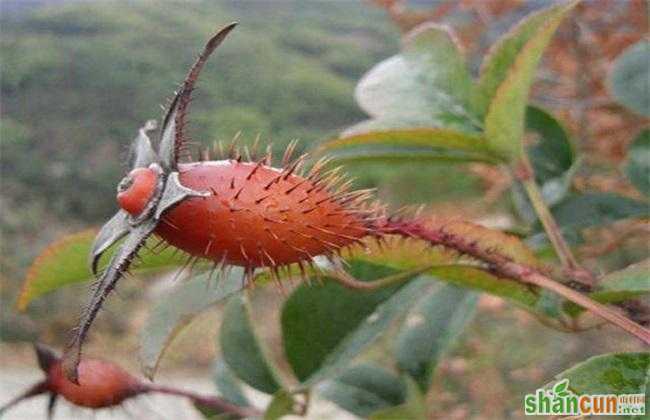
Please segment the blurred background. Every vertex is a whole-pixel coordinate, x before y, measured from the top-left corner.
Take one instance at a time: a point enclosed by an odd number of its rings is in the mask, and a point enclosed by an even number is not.
[[[124,173],[127,147],[144,120],[161,117],[161,110],[207,38],[217,28],[236,19],[241,24],[205,68],[190,113],[192,140],[205,145],[229,140],[240,131],[243,142],[252,142],[258,134],[279,153],[292,139],[300,139],[299,148],[304,152],[365,117],[354,101],[354,87],[359,78],[377,62],[398,52],[401,33],[428,19],[446,24],[455,29],[474,75],[488,46],[523,16],[550,3],[546,0],[288,1],[143,1],[5,0],[0,2],[1,109],[0,132],[1,199],[0,206],[0,325],[1,405],[20,386],[38,375],[29,343],[36,339],[61,348],[88,291],[85,285],[66,288],[33,302],[25,314],[15,311],[15,301],[29,264],[48,243],[66,233],[96,226],[115,212],[115,186]],[[576,146],[590,166],[576,177],[574,188],[635,194],[617,168],[635,131],[646,122],[611,103],[603,83],[612,60],[647,32],[647,3],[641,0],[587,1],[559,30],[540,72],[533,99],[553,111],[573,132]],[[480,311],[454,353],[441,366],[438,384],[430,399],[448,413],[445,418],[517,418],[521,413],[521,395],[550,380],[549,372],[557,372],[593,354],[636,348],[632,340],[610,327],[606,336],[595,330],[572,336],[547,329],[529,315],[487,295],[481,300]],[[510,181],[492,167],[478,165],[360,165],[348,168],[360,187],[378,187],[380,197],[394,207],[423,203],[431,213],[459,215],[498,227],[512,227],[510,198],[502,195]],[[93,332],[87,352],[104,355],[136,372],[137,333],[151,299],[170,283],[138,278],[123,282]],[[218,325],[219,308],[200,317],[172,346],[163,362],[162,374],[209,391],[207,370],[215,355],[214,339],[200,332]],[[613,267],[625,265],[647,250],[647,243],[623,243],[607,261]],[[271,289],[261,300],[269,320],[267,339],[278,341],[275,310],[281,297]],[[62,410],[61,415],[84,418],[90,414]],[[163,412],[147,418],[173,418]]]

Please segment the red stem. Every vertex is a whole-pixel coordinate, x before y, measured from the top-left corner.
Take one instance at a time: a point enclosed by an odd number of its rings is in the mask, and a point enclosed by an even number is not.
[[[2,416],[7,410],[21,401],[46,392],[49,392],[49,388],[46,380],[37,383],[21,394],[8,402],[4,406],[0,407],[0,416]]]
[[[233,414],[242,417],[260,417],[263,413],[253,407],[244,407],[233,404],[221,398],[214,396],[209,396],[161,385],[144,383],[146,384],[142,384],[144,392],[153,392],[184,397],[189,399],[194,403],[203,406],[211,408],[219,412],[223,412]]]
[[[468,241],[461,236],[448,232],[443,228],[431,229],[418,222],[410,221],[398,221],[388,218],[380,228],[383,233],[397,235],[424,240],[434,245],[441,245],[453,249],[487,263],[492,271],[504,277],[511,278],[549,290],[579,305],[611,323],[623,329],[643,341],[646,345],[650,345],[650,331],[642,326],[582,294],[552,279],[538,269],[515,262],[493,249],[487,250],[472,241]]]

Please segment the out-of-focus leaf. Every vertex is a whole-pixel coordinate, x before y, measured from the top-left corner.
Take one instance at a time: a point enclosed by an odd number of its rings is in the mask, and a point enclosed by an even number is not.
[[[148,378],[153,378],[163,354],[175,336],[199,314],[212,305],[222,301],[240,290],[242,286],[240,269],[233,269],[229,275],[221,277],[218,281],[209,280],[209,274],[200,275],[178,286],[161,297],[150,312],[146,322],[140,333],[140,349],[139,356],[143,371]]]
[[[439,359],[446,350],[453,345],[475,313],[476,304],[478,295],[451,285],[437,285],[419,297],[418,301],[408,315],[397,337],[396,346],[396,357],[398,368],[407,373],[417,382],[423,392],[427,391]]]
[[[643,116],[650,116],[650,59],[650,41],[642,40],[628,48],[618,57],[614,63],[609,79],[609,83],[611,91],[616,100],[627,107]]]
[[[45,294],[66,286],[87,281],[93,278],[88,263],[88,258],[93,240],[97,232],[96,230],[88,230],[68,235],[49,245],[35,260],[27,272],[17,303],[18,310],[25,310],[31,301]],[[138,253],[142,260],[131,266],[131,273],[142,273],[153,272],[173,268],[183,264],[183,259],[181,255],[175,255],[172,249],[167,249],[155,255],[145,247]],[[102,256],[102,261],[108,261],[117,247],[113,246]],[[157,240],[153,239],[146,242],[151,246]]]
[[[650,376],[650,353],[646,352],[639,353],[614,353],[599,355],[588,359],[557,375],[556,380],[569,379],[569,389],[576,394],[645,394]]]
[[[219,410],[217,410],[213,407],[204,405],[199,402],[194,402],[193,405],[206,420],[234,420],[242,418],[237,415]]]
[[[543,185],[549,180],[560,177],[572,167],[574,160],[574,151],[568,135],[563,126],[549,113],[544,109],[534,106],[528,106],[526,109],[526,131],[535,133],[539,136],[532,145],[527,145],[526,150],[534,170],[537,183]]]
[[[443,127],[476,130],[467,109],[468,98],[472,82],[454,39],[448,29],[428,23],[418,26],[405,36],[401,54],[392,57],[378,64],[362,77],[355,90],[355,97],[361,108],[370,116],[377,119],[406,120],[425,121],[429,127]]]
[[[469,242],[474,242],[476,246],[484,251],[488,252],[496,250],[500,253],[510,258],[514,261],[534,267],[539,267],[541,263],[536,257],[533,251],[518,238],[495,229],[491,229],[477,224],[460,220],[440,220],[433,223],[432,226],[447,233],[463,239]]]
[[[251,404],[245,396],[240,386],[240,383],[230,370],[224,361],[220,360],[215,363],[213,376],[213,380],[218,390],[221,397],[231,403],[243,407],[251,407]],[[208,407],[195,402],[193,406],[208,420],[232,420],[242,418],[236,415],[217,410],[213,407]]]
[[[324,379],[337,375],[374,341],[392,321],[404,315],[413,301],[430,282],[425,279],[410,281],[391,296],[395,288],[380,291],[387,294],[367,297],[369,293],[350,290],[328,280],[323,286],[300,289],[291,296],[284,305],[282,316],[282,328],[285,352],[288,360],[299,379],[306,385],[312,385]]]
[[[273,397],[266,410],[264,414],[264,420],[277,420],[281,418],[286,415],[294,414],[294,401],[292,395],[285,390],[279,390]]]
[[[369,132],[336,139],[324,144],[323,149],[338,160],[344,160],[400,158],[413,158],[418,153],[423,153],[423,159],[442,160],[496,162],[495,158],[491,156],[484,139],[480,136],[442,128],[411,128]]]
[[[627,162],[625,169],[627,176],[635,187],[646,195],[650,197],[650,129],[646,129],[639,134],[629,148]]]
[[[372,413],[369,417],[370,420],[394,420],[398,419],[403,420],[427,420],[427,412],[425,399],[414,380],[406,375],[404,379],[405,379],[407,386],[407,395],[406,402],[398,406],[388,408]]]
[[[622,270],[610,273],[601,279],[598,290],[591,292],[589,296],[596,301],[603,303],[612,303],[642,296],[650,293],[650,259],[645,260],[629,266]],[[576,315],[584,311],[584,309],[568,301],[565,306],[565,311],[572,315]]]
[[[273,394],[281,388],[272,366],[265,356],[262,346],[254,332],[249,313],[247,302],[245,296],[236,296],[231,299],[225,308],[220,333],[220,343],[223,357],[229,367],[240,379],[254,388],[269,394]]]
[[[512,51],[508,54],[510,65],[501,67],[502,63],[497,67],[499,72],[506,71],[505,78],[500,75],[490,78],[490,83],[485,83],[491,87],[487,89],[490,99],[485,120],[485,136],[492,149],[510,163],[515,163],[524,152],[523,141],[525,114],[528,98],[529,90],[534,78],[535,72],[540,59],[553,34],[566,13],[574,7],[577,2],[572,2],[564,5],[552,7],[542,12],[543,20],[539,21],[540,15],[534,15],[523,22],[519,27],[522,31],[513,36],[524,38],[507,44],[512,46],[521,45],[517,52]],[[496,80],[495,87],[491,85]],[[490,75],[494,70],[489,70]]]
[[[350,137],[370,132],[397,130],[426,129],[431,128],[431,124],[430,120],[423,118],[392,118],[387,116],[380,119],[371,119],[360,122],[344,130],[339,137],[342,138]]]
[[[563,231],[569,231],[595,226],[601,226],[628,218],[641,218],[650,216],[650,206],[646,203],[611,193],[588,193],[570,196],[552,208],[552,213]],[[541,231],[541,225],[537,222],[535,230]]]
[[[250,406],[250,403],[244,394],[242,390],[239,382],[231,370],[223,360],[218,360],[215,364],[213,377],[213,381],[219,393],[223,398],[236,405],[241,406]]]
[[[544,201],[548,206],[553,206],[565,198],[570,189],[572,179],[580,164],[576,162],[572,145],[565,129],[551,114],[541,108],[528,105],[526,112],[526,132],[536,135],[532,144],[525,144],[526,152],[534,170],[536,183],[541,186],[541,190]],[[517,214],[527,223],[532,223],[537,220],[537,216],[520,182],[516,181],[511,189],[511,196]]]
[[[286,301],[282,310],[282,324],[284,348],[289,362],[300,381],[305,380],[322,366],[329,354],[345,339],[346,335],[355,330],[376,308],[379,304],[387,299],[397,290],[397,286],[363,293],[349,289],[333,281],[327,281],[321,286],[300,285]],[[382,266],[379,262],[375,263],[353,260],[348,271],[358,280],[372,280],[397,273],[397,269]]]
[[[489,293],[496,296],[503,298],[529,311],[536,312],[536,305],[539,299],[539,293],[537,288],[532,287],[528,287],[515,280],[508,279],[495,276],[482,269],[458,265],[431,269],[427,273],[439,280],[446,283]]]
[[[506,80],[511,69],[529,41],[539,33],[547,22],[555,17],[561,6],[542,10],[534,13],[522,20],[492,46],[486,56],[482,65],[479,79],[472,98],[473,107],[479,115],[484,115],[488,112],[488,108],[502,83]]]
[[[394,270],[413,270],[426,265],[439,265],[425,272],[440,281],[461,287],[473,289],[504,298],[522,308],[537,313],[535,308],[539,298],[539,290],[535,287],[525,285],[515,280],[498,277],[481,268],[459,264],[457,253],[438,248],[433,248],[418,241],[396,242],[389,242],[381,249],[372,248],[370,253],[357,253],[349,260],[353,262],[362,261],[368,263],[381,264]],[[505,252],[516,261],[535,266],[541,265],[526,247],[517,244],[519,241],[506,234],[497,231],[487,243],[487,247]],[[471,238],[483,236],[486,241],[490,238],[490,234],[483,235],[483,230],[488,228],[482,228],[465,231],[460,229],[452,230]],[[448,222],[448,226],[453,227],[455,222]]]
[[[369,364],[360,364],[349,369],[339,376],[331,380],[324,382],[320,390],[320,395],[336,404],[342,408],[360,417],[365,418],[371,413],[382,409],[399,405],[403,403],[406,397],[406,390],[403,381],[391,372],[377,366]]]

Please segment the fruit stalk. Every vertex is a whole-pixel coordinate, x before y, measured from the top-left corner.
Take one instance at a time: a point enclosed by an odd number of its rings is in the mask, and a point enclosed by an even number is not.
[[[523,283],[534,285],[551,291],[573,302],[605,320],[617,326],[636,337],[646,344],[650,346],[650,330],[621,315],[613,310],[566,286],[554,280],[539,269],[516,262],[495,250],[486,250],[474,242],[469,241],[461,236],[445,231],[444,227],[434,229],[428,228],[423,224],[416,221],[403,221],[393,220],[388,218],[380,229],[385,233],[424,240],[433,245],[441,245],[477,259],[488,264],[489,269],[495,273],[504,277],[515,279]]]

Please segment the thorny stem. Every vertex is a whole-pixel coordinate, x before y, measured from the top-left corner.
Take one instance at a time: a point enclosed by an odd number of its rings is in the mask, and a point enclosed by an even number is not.
[[[401,222],[388,219],[383,228],[384,233],[397,235],[424,240],[434,245],[441,245],[458,251],[488,264],[490,269],[496,274],[549,290],[588,310],[605,320],[617,326],[638,338],[646,344],[650,346],[650,330],[619,314],[611,309],[568,287],[552,279],[538,269],[512,261],[507,257],[494,250],[485,250],[473,242],[469,242],[460,236],[446,232],[444,228],[430,229],[417,222]]]
[[[149,392],[153,392],[184,397],[201,406],[207,407],[223,413],[229,413],[241,417],[258,417],[262,416],[262,412],[253,407],[244,407],[233,404],[225,400],[215,396],[206,396],[192,392],[169,387],[162,385],[150,384],[146,384],[144,389]]]
[[[557,254],[563,269],[573,278],[581,283],[591,286],[594,284],[595,280],[590,272],[580,266],[561,233],[561,231],[549,209],[545,203],[541,192],[534,179],[534,171],[527,157],[523,156],[515,175],[522,184],[540,221],[542,224],[547,235]]]
[[[10,408],[21,401],[44,393],[48,392],[48,386],[46,381],[42,381],[37,383],[30,388],[26,391],[13,399],[0,408],[0,417]]]

